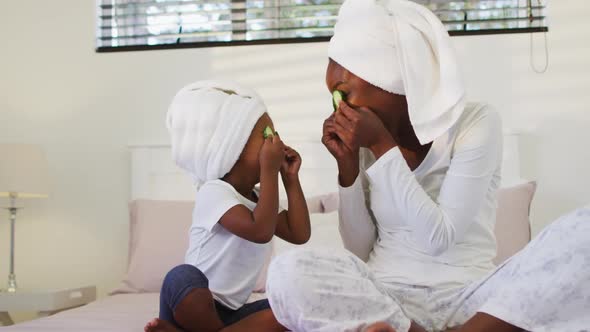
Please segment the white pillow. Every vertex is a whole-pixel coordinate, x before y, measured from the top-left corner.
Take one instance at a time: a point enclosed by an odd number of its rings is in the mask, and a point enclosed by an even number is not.
[[[497,244],[497,255],[493,262],[499,264],[516,253],[526,246],[531,239],[531,232],[529,215],[531,203],[536,190],[536,182],[532,181],[509,187],[498,190],[498,207],[497,211],[495,232]]]
[[[192,214],[194,202],[188,201],[143,200],[136,200],[129,204],[130,227],[128,261],[127,273],[120,286],[110,294],[159,292],[165,276],[169,270],[176,266],[184,263],[184,256],[188,247],[189,239],[189,229],[192,222]],[[334,210],[336,204],[332,201],[334,196],[318,196],[308,198],[308,206],[312,213]],[[266,282],[266,271],[271,258],[270,255],[255,286],[255,292],[263,292]]]
[[[532,181],[509,187],[498,189],[498,205],[495,232],[498,250],[494,263],[499,264],[519,251],[530,241],[531,237],[529,213],[531,204],[536,188],[536,182]],[[331,213],[311,215],[312,229],[312,235],[310,240],[305,246],[314,248],[327,247],[335,249],[344,249],[338,228],[338,215],[336,211]],[[324,205],[328,211],[334,211],[338,205],[337,192],[323,196]],[[275,243],[275,255],[279,255],[296,246],[277,239]]]
[[[297,247],[316,248],[327,248],[341,250],[345,250],[338,229],[338,213],[335,211],[323,214],[310,214],[311,230],[311,238],[306,244],[299,246],[291,244],[277,237],[273,238],[274,246],[274,255],[275,257],[280,255],[287,251]]]
[[[188,231],[192,221],[193,201],[166,201],[140,200],[130,203],[130,230],[128,273],[120,286],[112,293],[128,293],[159,292],[165,275],[171,268],[184,262],[184,255],[188,246]],[[529,209],[536,187],[535,181],[499,190],[496,233],[498,245],[498,255],[494,262],[500,263],[524,247],[530,239]],[[331,248],[342,251],[343,246],[338,229],[338,215],[336,211],[338,203],[338,193],[333,193],[309,199],[310,211],[315,213],[311,215],[312,236],[310,240],[305,246],[313,248]],[[275,237],[274,244],[274,252],[276,256],[296,246]],[[264,291],[266,273],[262,273],[257,283],[256,291]]]
[[[192,220],[192,212],[194,203],[189,201],[172,201],[139,200],[129,203],[130,226],[128,264],[127,274],[119,287],[110,294],[127,293],[136,293],[159,292],[166,273],[174,267],[184,263],[184,256],[188,246],[188,233]]]

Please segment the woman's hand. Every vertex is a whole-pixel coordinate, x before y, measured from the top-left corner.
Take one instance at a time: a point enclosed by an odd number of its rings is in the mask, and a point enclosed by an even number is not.
[[[281,167],[281,173],[284,179],[291,179],[297,177],[302,163],[302,160],[298,152],[290,147],[285,145],[284,149],[285,157],[283,160]]]
[[[278,136],[279,135],[275,135],[266,139],[265,139],[259,154],[260,166],[261,170],[261,174],[267,172],[278,173],[281,168],[283,162],[285,158],[285,147],[283,143]]]
[[[354,109],[344,102],[340,102],[339,108],[334,117],[334,126],[336,134],[347,147],[362,147],[369,148],[375,155],[377,159],[386,152],[397,145],[383,123],[375,113],[368,109],[363,107]]]
[[[356,179],[359,173],[359,147],[345,144],[336,132],[336,126],[335,119],[336,113],[333,113],[329,118],[324,121],[323,130],[322,142],[337,161],[339,172],[339,182],[341,186],[348,187],[352,185]]]
[[[348,144],[345,143],[343,139],[338,134],[336,128],[336,117],[337,113],[334,113],[324,121],[323,130],[322,142],[337,161],[339,164],[343,162],[354,160],[358,160],[359,146],[354,144],[353,143],[348,136]]]

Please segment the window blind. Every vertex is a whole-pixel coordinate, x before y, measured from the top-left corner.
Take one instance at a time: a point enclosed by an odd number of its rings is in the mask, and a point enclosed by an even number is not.
[[[343,0],[97,0],[97,51],[109,51],[250,44],[293,42],[324,41],[329,39],[332,34],[338,11]],[[460,1],[438,0],[414,0],[433,11],[443,22],[452,35],[547,31],[546,7],[543,0],[482,0]]]

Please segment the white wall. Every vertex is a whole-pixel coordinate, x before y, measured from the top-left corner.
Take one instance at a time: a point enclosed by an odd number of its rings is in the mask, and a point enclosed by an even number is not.
[[[162,142],[167,140],[163,119],[167,105],[176,90],[189,81],[213,77],[236,79],[257,89],[264,97],[283,137],[320,135],[321,119],[330,113],[330,100],[322,81],[326,62],[326,43],[100,54],[94,53],[94,0],[21,0],[2,2],[0,16],[0,142],[25,142],[42,144],[47,152],[53,177],[53,194],[49,200],[28,202],[18,222],[17,275],[22,287],[38,288],[96,284],[102,296],[115,286],[125,272],[127,241],[128,156],[125,146],[130,143]],[[463,64],[471,98],[493,103],[503,115],[506,127],[527,131],[522,146],[524,175],[540,182],[532,214],[537,231],[561,214],[590,201],[589,163],[590,117],[590,23],[584,15],[589,8],[586,0],[554,1],[550,14],[552,24],[549,39],[551,65],[547,74],[537,75],[529,67],[529,34],[454,38]],[[6,282],[8,251],[7,218],[0,216],[0,286]]]

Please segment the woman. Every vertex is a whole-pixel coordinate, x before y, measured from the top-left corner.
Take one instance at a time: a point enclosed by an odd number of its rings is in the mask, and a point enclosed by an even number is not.
[[[383,322],[366,328],[371,331],[438,331],[458,327],[465,331],[581,331],[590,327],[590,291],[584,285],[590,282],[590,232],[589,211],[582,210],[552,224],[525,249],[497,269],[492,263],[496,250],[493,232],[502,153],[501,124],[498,114],[483,104],[464,104],[464,93],[450,39],[442,23],[427,9],[410,1],[347,0],[342,6],[329,48],[330,61],[326,76],[328,89],[342,91],[346,99],[324,123],[323,142],[338,162],[340,188],[340,234],[349,253],[330,253],[307,250],[296,250],[276,259],[270,267],[267,289],[272,310],[282,325],[294,331],[339,331],[360,330],[375,322]]]

